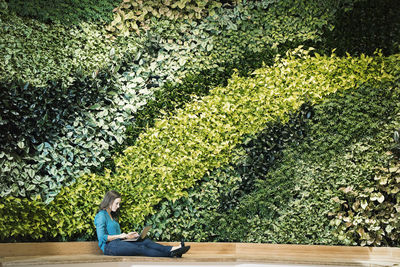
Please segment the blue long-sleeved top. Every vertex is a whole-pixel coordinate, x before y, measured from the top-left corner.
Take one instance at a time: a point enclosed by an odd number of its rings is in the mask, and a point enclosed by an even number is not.
[[[99,246],[103,252],[104,254],[104,249],[107,241],[108,235],[117,235],[121,234],[120,226],[119,223],[112,219],[106,210],[100,210],[96,215],[94,221],[96,228],[97,235]]]

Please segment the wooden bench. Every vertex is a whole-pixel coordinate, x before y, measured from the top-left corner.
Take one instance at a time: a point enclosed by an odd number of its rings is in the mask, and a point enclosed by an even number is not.
[[[103,255],[96,242],[45,242],[41,243],[0,243],[0,266],[109,266],[129,266],[140,263],[163,265],[195,265],[214,264],[234,266],[244,264],[275,264],[298,265],[365,266],[400,266],[400,248],[374,247],[358,247],[303,245],[258,244],[250,243],[186,243],[191,246],[191,250],[181,258],[120,257]],[[178,243],[159,242],[168,245],[177,245]]]

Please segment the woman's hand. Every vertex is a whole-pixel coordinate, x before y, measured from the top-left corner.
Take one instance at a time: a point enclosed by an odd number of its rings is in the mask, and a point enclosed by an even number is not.
[[[125,239],[129,238],[128,235],[129,234],[123,233],[119,235],[118,238],[123,239]]]
[[[131,232],[127,234],[127,238],[135,238],[139,237],[139,234],[136,232]]]

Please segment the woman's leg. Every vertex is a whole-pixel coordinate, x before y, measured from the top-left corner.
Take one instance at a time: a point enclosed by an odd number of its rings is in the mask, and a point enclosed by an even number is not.
[[[171,246],[167,246],[159,244],[149,239],[145,239],[142,241],[139,242],[142,243],[147,247],[153,249],[154,249],[167,253],[169,253],[173,247]]]
[[[140,241],[138,242],[127,242],[119,240],[115,240],[108,243],[105,248],[105,254],[115,256],[138,256],[161,257],[171,257],[170,251],[171,247],[167,246],[163,246],[159,244],[154,245],[154,244],[150,245],[148,244],[155,243],[151,241],[149,242]]]

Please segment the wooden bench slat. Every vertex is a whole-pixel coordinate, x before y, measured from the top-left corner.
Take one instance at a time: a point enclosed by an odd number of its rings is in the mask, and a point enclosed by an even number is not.
[[[370,247],[325,246],[305,245],[265,244],[235,243],[204,243],[186,242],[192,248],[182,259],[141,257],[116,257],[103,255],[96,242],[44,242],[42,243],[0,243],[0,266],[54,265],[61,264],[81,264],[115,262],[131,262],[168,263],[172,262],[203,263],[242,263],[297,264],[320,265],[353,266],[394,266],[400,263],[400,248]],[[166,245],[177,245],[179,242],[159,242]]]
[[[98,246],[97,242],[40,242],[36,243],[0,243],[0,257],[13,256],[30,256],[53,255],[59,255],[94,254],[99,255],[103,254]]]

